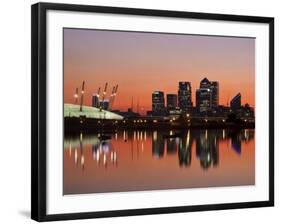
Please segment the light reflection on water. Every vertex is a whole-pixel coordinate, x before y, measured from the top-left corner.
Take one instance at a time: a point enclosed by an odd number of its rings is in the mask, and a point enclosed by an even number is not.
[[[219,130],[208,129],[204,130],[189,130],[183,131],[175,130],[163,131],[125,130],[114,133],[106,134],[96,134],[88,135],[82,133],[78,136],[65,136],[64,145],[64,194],[100,192],[108,192],[142,190],[170,189],[175,188],[197,187],[247,185],[255,183],[254,172],[254,167],[255,163],[254,158],[254,130],[250,129],[240,130]]]

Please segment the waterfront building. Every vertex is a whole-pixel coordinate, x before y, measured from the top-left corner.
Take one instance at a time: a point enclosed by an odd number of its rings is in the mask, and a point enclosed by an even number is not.
[[[92,107],[99,107],[99,99],[97,94],[94,94],[92,97]]]
[[[196,107],[199,111],[200,113],[205,112],[207,112],[211,110],[212,102],[212,90],[208,88],[200,88],[196,90]]]
[[[242,115],[244,119],[246,119],[250,121],[250,120],[254,121],[255,113],[254,114],[254,109],[253,107],[249,107],[251,106],[247,103],[243,106],[241,106],[242,111]]]
[[[173,110],[169,110],[168,112],[168,116],[170,120],[174,121],[180,118],[182,114],[182,110],[178,107]]]
[[[114,110],[110,112],[114,112],[124,117],[125,118],[133,118],[140,117],[140,114],[135,112],[130,108],[129,107],[127,111],[118,111]]]
[[[200,84],[200,88],[207,88],[205,89],[210,88],[210,82],[205,76],[205,78],[201,80]]]
[[[215,81],[211,81],[210,87],[212,91],[212,106],[213,108],[217,108],[219,105],[219,82]]]
[[[177,106],[178,103],[177,100],[178,102],[177,98],[177,94],[168,94],[166,95],[167,103],[167,109],[168,111],[173,110],[175,110]]]
[[[178,91],[178,105],[182,111],[189,111],[192,107],[193,106],[192,99],[191,83],[189,82],[185,82],[181,81],[183,82],[179,82]]]
[[[165,115],[165,105],[164,92],[160,91],[154,91],[152,94],[152,111],[153,115]]]
[[[229,114],[230,110],[231,109],[227,106],[219,105],[216,109],[216,115],[220,117],[225,117]]]
[[[241,107],[241,94],[239,93],[234,97],[233,98],[230,102],[230,106],[231,110],[235,112],[236,111],[240,109]]]
[[[99,102],[100,108],[105,109],[103,110],[108,110],[109,106],[109,100],[107,99],[104,100]]]
[[[206,78],[202,79],[204,80],[201,80],[200,84],[200,88],[210,89],[212,92],[212,98],[211,107],[214,108],[218,107],[219,103],[219,82],[215,81],[210,81]]]

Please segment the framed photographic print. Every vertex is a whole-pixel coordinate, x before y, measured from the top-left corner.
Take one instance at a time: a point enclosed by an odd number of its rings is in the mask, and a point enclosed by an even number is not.
[[[274,206],[274,18],[143,9],[44,3],[32,5],[32,219],[44,221],[167,213],[270,206]]]

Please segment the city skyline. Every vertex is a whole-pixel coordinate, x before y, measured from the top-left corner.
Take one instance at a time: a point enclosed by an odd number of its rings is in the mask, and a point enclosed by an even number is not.
[[[234,111],[238,110],[241,106],[243,107],[247,105],[251,107],[249,103],[242,104],[242,96],[240,92],[230,98],[227,105],[220,104],[219,99],[220,85],[218,81],[211,81],[206,77],[200,81],[199,87],[194,94],[195,96],[195,102],[192,101],[191,83],[186,81],[180,81],[178,84],[178,94],[170,93],[166,93],[162,91],[156,90],[151,93],[151,110],[147,110],[139,111],[139,101],[134,105],[132,97],[131,105],[123,110],[119,110],[118,108],[114,108],[113,105],[115,98],[117,94],[118,85],[112,87],[112,91],[108,91],[108,83],[105,83],[104,88],[99,87],[97,93],[94,93],[91,98],[91,105],[89,106],[105,109],[105,110],[122,111],[124,112],[129,111],[138,113],[142,115],[146,115],[151,114],[151,111],[155,115],[163,115],[168,114],[166,112],[178,110],[180,109],[183,112],[191,112],[196,109],[200,112],[210,112],[216,110],[220,107],[230,108],[231,109],[235,108]],[[81,91],[79,95],[79,88],[76,88],[76,92],[73,96],[74,104],[79,105],[81,101],[79,98],[81,98]],[[81,89],[84,97],[85,92]],[[85,82],[83,80],[83,85]]]
[[[92,94],[97,93],[98,87],[104,88],[105,82],[109,83],[108,95],[111,91],[111,88],[117,84],[120,86],[113,109],[119,109],[124,111],[131,107],[133,96],[135,110],[138,102],[140,110],[147,111],[152,110],[151,99],[151,94],[155,91],[163,91],[166,99],[166,94],[178,94],[178,83],[182,81],[191,83],[192,102],[194,107],[196,100],[196,91],[200,86],[200,82],[205,76],[209,79],[218,81],[220,90],[219,99],[220,105],[227,105],[230,101],[237,93],[241,93],[242,97],[242,104],[249,103],[251,107],[255,107],[254,90],[254,39],[244,38],[216,37],[188,35],[164,34],[158,34],[131,32],[103,31],[71,29],[64,29],[64,103],[73,103],[74,99],[75,89],[85,80],[86,82],[84,104],[87,105],[92,105]],[[245,47],[238,52],[234,47],[238,45]],[[178,48],[188,45],[185,53]],[[166,47],[167,44],[174,44],[172,52],[170,51],[170,47]],[[167,55],[163,58],[159,58],[164,51]],[[208,54],[209,62],[207,62],[204,54]],[[170,59],[170,66],[166,64],[168,59]],[[209,51],[215,47],[218,48],[214,51]],[[205,49],[201,46],[203,41]],[[125,46],[127,42],[130,48]],[[214,57],[210,58],[210,52]],[[129,60],[128,55],[133,57]],[[231,70],[231,66],[236,67]],[[178,62],[175,60],[181,58]],[[137,45],[141,44],[142,48]],[[194,47],[189,45],[197,45]],[[88,45],[88,49],[84,48]],[[108,60],[104,60],[106,56]],[[214,64],[217,70],[214,69]]]

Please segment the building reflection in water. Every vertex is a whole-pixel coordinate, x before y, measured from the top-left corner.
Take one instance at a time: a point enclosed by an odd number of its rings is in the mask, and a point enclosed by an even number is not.
[[[153,157],[159,159],[163,157],[164,153],[164,147],[165,143],[164,145],[163,133],[162,133],[158,131],[153,131],[152,136],[152,153]]]
[[[219,157],[219,150],[218,143],[219,133],[205,129],[207,130],[201,131],[195,135],[196,143],[196,155],[199,160],[200,160],[200,164],[203,169],[208,169],[211,165],[215,167],[216,166],[218,165]]]
[[[205,130],[198,130],[176,131],[172,130],[168,131],[141,131],[137,130],[133,131],[126,131],[126,130],[111,134],[105,138],[99,134],[84,136],[82,132],[77,138],[69,137],[65,137],[65,149],[69,150],[68,156],[73,157],[74,162],[77,167],[81,167],[83,171],[86,164],[85,158],[84,145],[91,145],[92,161],[95,161],[98,167],[106,168],[109,166],[117,168],[117,150],[115,150],[114,145],[117,142],[124,142],[126,147],[130,148],[132,160],[139,159],[140,153],[142,153],[146,150],[151,150],[152,154],[151,154],[154,159],[165,159],[165,157],[178,155],[178,163],[180,167],[190,167],[192,160],[192,146],[194,142],[195,144],[196,159],[200,162],[200,165],[203,170],[207,170],[211,167],[216,168],[219,164],[219,141],[230,141],[231,147],[232,150],[239,155],[242,153],[241,142],[248,142],[254,138],[254,130],[247,129],[241,130],[225,130],[227,129],[215,130],[207,129]],[[151,141],[151,149],[145,149],[149,145],[149,141]]]
[[[239,156],[241,153],[241,135],[232,134],[231,137],[231,147]]]
[[[79,142],[81,154],[80,161],[80,163],[82,167],[83,171],[84,170],[85,160],[84,156],[83,143],[83,135],[81,132],[80,135]]]
[[[239,156],[241,153],[241,142],[248,142],[254,138],[254,132],[252,130],[248,129],[243,129],[245,130],[234,131],[230,133],[231,143],[231,147]]]
[[[184,167],[190,166],[191,162],[191,148],[192,144],[190,136],[190,131],[189,129],[186,133],[186,135],[184,134],[183,133],[182,138],[179,139],[178,150],[178,154],[179,164],[181,167],[186,166]]]
[[[179,139],[177,138],[167,138],[166,142],[167,144],[167,154],[175,154],[177,152],[177,148],[179,141]],[[172,131],[171,130],[169,134],[172,135],[173,135],[174,132]]]
[[[117,167],[117,152],[116,152],[111,144],[111,140],[110,139],[106,140],[99,140],[97,139],[93,145],[92,143],[92,159],[97,162],[98,166],[102,166],[106,168],[111,164],[115,167]],[[116,137],[118,135],[115,135],[115,139]]]

